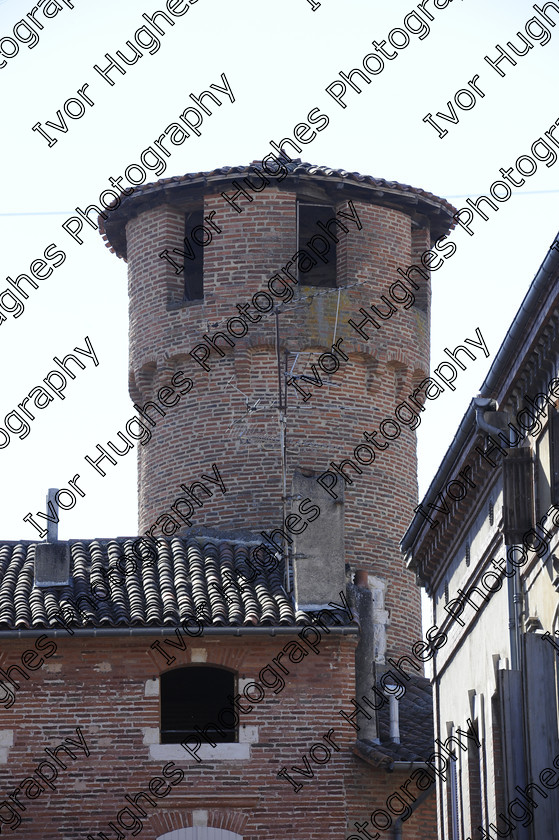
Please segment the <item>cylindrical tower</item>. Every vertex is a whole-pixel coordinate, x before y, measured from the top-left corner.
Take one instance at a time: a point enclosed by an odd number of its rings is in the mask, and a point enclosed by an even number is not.
[[[386,605],[391,611],[391,650],[402,650],[420,635],[419,591],[404,568],[397,548],[417,502],[415,423],[408,410],[394,411],[413,391],[429,371],[429,278],[420,256],[448,231],[454,207],[427,192],[391,182],[293,161],[279,175],[263,174],[259,163],[166,179],[137,188],[105,222],[105,233],[113,250],[128,261],[130,308],[130,395],[152,431],[152,441],[139,448],[139,533],[170,534],[201,526],[259,534],[281,528],[287,537],[305,531],[310,540],[329,526],[324,515],[311,522],[312,505],[326,498],[343,504],[343,563],[387,581]],[[308,502],[292,491],[294,475],[306,480]],[[285,453],[280,440],[282,422],[286,429]]]

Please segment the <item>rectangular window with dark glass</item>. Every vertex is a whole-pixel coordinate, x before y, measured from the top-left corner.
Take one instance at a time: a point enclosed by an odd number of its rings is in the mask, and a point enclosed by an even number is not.
[[[204,249],[200,243],[200,232],[196,229],[203,224],[203,207],[186,212],[185,218],[184,273],[184,289],[185,299],[189,301],[203,300],[204,295],[203,288],[203,277]]]
[[[550,503],[555,505],[559,504],[559,412],[554,406],[550,406],[549,411],[549,433],[550,455]]]
[[[169,671],[161,675],[161,743],[179,743],[185,740],[189,742],[199,737],[198,730],[208,727],[213,741],[217,743],[236,742],[238,738],[238,715],[232,706],[232,697],[235,693],[235,677],[233,672],[224,668],[205,666],[188,666]]]
[[[532,452],[530,446],[517,449],[508,449],[507,458],[503,458],[503,500],[504,536],[506,545],[513,545],[521,542],[525,532],[533,527],[534,521],[534,476]]]
[[[327,224],[330,222],[337,221],[335,208],[331,206],[297,202],[297,249],[306,251],[317,264],[306,270],[307,261],[300,263],[298,274],[299,284],[323,287],[336,287],[336,243],[332,237],[339,238],[340,227],[336,224]],[[306,248],[306,244],[316,235],[322,236],[328,243],[330,247],[321,258]],[[317,241],[317,248],[321,245],[320,241]],[[330,232],[330,236],[326,233],[325,228]]]
[[[548,425],[546,425],[535,441],[535,475],[536,497],[536,509],[538,517],[542,516],[549,508],[551,504],[551,477],[550,466],[551,462],[550,449],[550,430]]]

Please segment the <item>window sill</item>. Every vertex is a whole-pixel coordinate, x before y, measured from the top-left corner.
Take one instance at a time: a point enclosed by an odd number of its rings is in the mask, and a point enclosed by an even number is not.
[[[214,747],[206,743],[201,745],[195,754],[200,760],[229,760],[233,761],[251,758],[251,745],[259,742],[258,726],[244,725],[239,729],[239,742],[231,743],[219,743]],[[144,743],[149,743],[149,752],[150,758],[163,761],[174,760],[196,760],[195,756],[188,752],[180,743],[174,744],[162,744],[152,742],[159,738],[159,729],[154,729],[144,730]]]
[[[213,747],[209,744],[203,744],[194,754],[203,761],[213,761],[217,760],[232,761],[247,759],[251,758],[250,742],[242,743],[220,743]],[[150,744],[149,750],[150,759],[161,761],[179,760],[184,761],[193,761],[197,759],[179,744]]]
[[[167,310],[172,311],[200,305],[204,303],[204,298],[200,298],[195,300],[183,299],[179,301],[172,301],[167,304]]]

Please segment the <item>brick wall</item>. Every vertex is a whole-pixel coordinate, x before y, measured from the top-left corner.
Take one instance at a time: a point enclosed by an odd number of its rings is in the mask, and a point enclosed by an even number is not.
[[[404,816],[408,814],[402,803],[413,806],[413,798],[422,796],[413,779],[410,783],[410,770],[397,770],[392,772],[382,769],[376,769],[358,760],[353,768],[352,779],[348,787],[348,836],[366,837],[365,830],[373,837],[378,832],[382,840],[391,840],[394,836],[394,826],[398,812]],[[431,785],[429,796],[417,806],[415,811],[401,823],[403,840],[437,840],[436,817],[436,799],[435,786]],[[374,817],[374,812],[378,809],[388,815],[387,820],[380,813]],[[396,793],[402,797],[401,802],[390,798]],[[361,835],[355,825],[357,821],[362,826]],[[393,808],[387,808],[387,798]],[[373,817],[376,821],[377,828],[373,823]],[[379,826],[388,825],[384,830]],[[408,794],[402,792],[402,786]],[[366,821],[368,825],[363,826]]]
[[[125,795],[149,790],[149,780],[160,775],[166,760],[151,760],[148,743],[159,726],[159,696],[148,685],[169,667],[150,646],[155,637],[146,636],[123,639],[56,637],[57,652],[26,680],[22,677],[13,707],[1,711],[0,742],[9,745],[0,765],[0,802],[6,800],[24,778],[31,777],[40,761],[48,758],[43,748],[55,748],[67,737],[77,739],[75,727],[80,727],[91,754],[88,758],[81,750],[54,781],[55,790],[47,790],[31,801],[21,792],[19,799],[26,807],[17,836],[23,840],[77,838],[104,831],[111,840],[115,837],[108,824],[127,803]],[[208,824],[240,832],[246,840],[285,836],[315,840],[344,838],[346,829],[346,785],[361,762],[349,752],[355,731],[337,714],[340,707],[347,707],[354,692],[352,681],[355,639],[330,639],[323,637],[319,655],[309,652],[300,664],[283,660],[290,671],[281,694],[266,688],[266,698],[240,720],[248,726],[258,726],[258,742],[251,746],[251,759],[235,761],[205,760],[198,765],[179,747],[184,758],[174,761],[186,776],[154,809],[143,803],[150,818],[144,820],[143,836],[152,837],[193,822],[193,810],[207,810]],[[276,655],[291,637],[244,638],[188,638],[186,652],[172,650],[177,660],[171,667],[188,664],[205,650],[206,662],[234,669],[240,677],[258,681],[258,671]],[[304,766],[301,756],[332,727],[340,748],[324,766],[310,762],[315,774],[299,794],[275,774],[284,766]],[[17,662],[23,650],[33,647],[33,639],[3,642],[4,668]]]

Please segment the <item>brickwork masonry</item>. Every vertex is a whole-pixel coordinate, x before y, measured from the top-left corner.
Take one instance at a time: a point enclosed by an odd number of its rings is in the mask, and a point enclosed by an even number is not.
[[[192,359],[208,372],[212,369],[207,362],[212,349],[221,358],[227,354],[217,343],[218,338],[232,349],[236,343],[231,337],[240,338],[246,336],[252,324],[259,322],[264,314],[268,314],[274,309],[274,296],[287,303],[294,296],[291,284],[298,285],[298,278],[291,273],[294,270],[305,274],[317,265],[317,261],[304,247],[296,251],[290,260],[268,279],[267,286],[272,295],[264,291],[259,291],[253,294],[251,301],[256,312],[249,314],[250,303],[236,304],[239,315],[228,318],[225,327],[229,335],[222,330],[211,336],[203,334],[203,343],[197,344],[189,353]],[[323,236],[317,233],[306,243],[306,247],[324,263],[329,263],[326,255],[330,249],[330,242]],[[347,201],[351,215],[340,209],[337,215],[353,222],[359,231],[363,226],[352,201]],[[338,237],[332,233],[330,229],[333,223],[347,234],[349,229],[334,217],[324,224],[318,223],[334,242],[339,242]],[[280,272],[286,276],[287,280],[282,277]],[[279,289],[275,284],[279,284]]]
[[[70,745],[76,750],[82,750],[86,757],[90,756],[90,751],[80,727],[75,727],[79,740],[67,737],[63,740],[68,743],[63,743],[53,749],[47,747],[43,750],[52,761],[45,759],[41,760],[32,775],[23,779],[12,793],[0,805],[0,826],[8,825],[13,832],[22,822],[21,817],[13,803],[17,806],[21,812],[26,811],[26,806],[19,801],[24,796],[30,800],[37,800],[47,788],[55,792],[56,787],[53,783],[58,777],[59,769],[66,770],[69,766],[57,756],[62,750],[65,754],[65,761],[68,762],[67,755],[72,761],[76,761],[79,756],[70,749]],[[8,817],[2,812],[8,811]],[[12,800],[11,804],[8,799]]]
[[[445,385],[451,390],[456,390],[454,385],[459,369],[466,370],[466,366],[458,356],[459,351],[474,362],[477,358],[469,348],[459,344],[452,353],[447,347],[444,352],[455,362],[443,361],[434,369],[433,376],[424,379],[408,398],[412,406],[405,401],[398,404],[394,411],[394,417],[384,418],[379,425],[379,430],[372,433],[362,432],[366,443],[360,443],[354,449],[353,453],[357,463],[348,458],[341,461],[339,465],[331,460],[330,468],[317,477],[317,482],[336,500],[339,495],[332,489],[337,485],[339,476],[344,479],[344,484],[351,485],[355,482],[346,471],[351,468],[354,474],[361,475],[363,471],[358,464],[368,466],[376,461],[376,453],[374,447],[381,452],[389,448],[390,442],[396,440],[401,434],[401,424],[410,426],[413,431],[421,422],[419,411],[425,411],[425,400],[434,401],[445,391]],[[482,350],[487,359],[489,352],[480,330],[476,328],[477,341],[466,338],[464,343]],[[376,440],[379,434],[385,437],[384,441]],[[436,376],[445,384],[442,386],[434,377]],[[423,403],[418,400],[418,396],[425,397]]]

